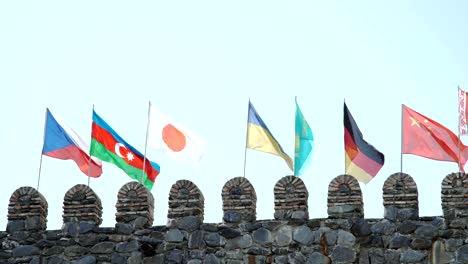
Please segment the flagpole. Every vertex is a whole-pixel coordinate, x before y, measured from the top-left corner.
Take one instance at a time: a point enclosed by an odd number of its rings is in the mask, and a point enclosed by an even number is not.
[[[90,154],[91,150],[91,145],[90,147],[88,155],[89,154],[88,170],[88,176],[87,174],[88,178],[88,188],[90,185],[90,176],[91,164],[91,160],[92,158]],[[92,115],[94,112],[94,103],[92,109]],[[92,127],[91,129],[91,134],[92,132]],[[92,134],[91,137],[92,139]]]
[[[403,129],[404,124],[403,115],[403,103],[401,106],[401,142],[400,159],[400,174],[404,173],[403,172],[403,148],[404,144],[403,135]]]
[[[144,155],[143,166],[141,182],[144,186],[144,175],[146,167],[146,160],[147,144],[149,129],[150,116],[151,102],[149,101],[148,109],[147,120],[147,126],[146,133],[145,144]]]
[[[459,127],[458,140],[458,162],[459,172],[461,172],[461,149],[460,151],[461,145],[460,147],[461,141],[460,133],[460,129]]]
[[[244,164],[243,173],[243,177],[245,177],[246,173],[246,165],[247,149],[248,143],[249,125],[249,119],[250,103],[250,99],[249,97],[248,113],[247,118],[246,135],[246,139],[244,155]]]
[[[346,145],[344,141],[343,140],[344,146],[344,173],[346,176],[346,157],[347,153],[346,152]],[[345,98],[343,98],[343,122],[344,124],[344,113],[345,115],[344,106],[346,105]]]
[[[293,171],[293,175],[296,176],[297,176],[296,173],[296,145],[298,145],[297,139],[298,140],[300,139],[296,136],[297,122],[297,110],[299,106],[298,107],[297,100],[297,96],[298,95],[294,96],[294,100],[296,103],[296,111],[294,117],[294,152]],[[299,153],[301,152],[300,150]],[[302,165],[304,165],[303,163]],[[300,168],[299,169],[300,171]]]
[[[40,182],[41,170],[42,166],[43,150],[41,150],[40,164],[39,169],[38,176],[37,187],[37,191],[39,191]],[[46,107],[45,118],[44,126],[43,141],[43,146],[45,142],[46,127],[47,121],[47,109]]]
[[[457,94],[457,98],[459,102],[458,109],[458,114],[459,112],[458,119],[458,162],[459,172],[463,171],[462,170],[461,159],[461,134],[460,117],[460,87],[458,86]]]
[[[40,161],[39,172],[37,184],[37,191],[39,191],[40,176],[41,174],[42,160],[42,156],[43,158],[42,151],[41,154]]]

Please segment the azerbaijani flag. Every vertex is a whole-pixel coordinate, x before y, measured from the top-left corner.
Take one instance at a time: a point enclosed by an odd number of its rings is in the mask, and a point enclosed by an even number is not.
[[[282,157],[286,162],[289,168],[293,171],[293,163],[291,158],[285,153],[283,149],[279,143],[274,137],[266,125],[256,111],[253,105],[249,102],[248,118],[247,135],[247,148],[256,150],[272,154]]]
[[[359,181],[367,183],[375,177],[384,164],[384,155],[364,140],[363,136],[354,119],[344,103],[344,134],[345,156],[345,166],[346,174],[353,176]]]
[[[44,140],[42,154],[43,155],[63,160],[73,160],[84,174],[90,177],[97,178],[102,174],[102,165],[100,160],[94,159],[88,155],[89,149],[89,144],[84,141],[80,136],[63,121],[58,118],[55,118],[47,107],[46,112],[46,119],[44,133]]]
[[[150,191],[160,170],[159,165],[146,159],[144,167],[143,161],[145,160],[143,155],[125,141],[93,110],[92,137],[90,154],[104,161],[115,164],[132,178],[145,185]]]

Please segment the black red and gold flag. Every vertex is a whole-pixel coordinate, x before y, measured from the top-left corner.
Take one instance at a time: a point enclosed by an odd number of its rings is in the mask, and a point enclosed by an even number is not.
[[[370,144],[365,141],[361,132],[345,103],[344,104],[344,135],[345,157],[345,168],[346,174],[353,176],[359,181],[366,183],[370,182],[377,174],[384,164],[384,155]]]

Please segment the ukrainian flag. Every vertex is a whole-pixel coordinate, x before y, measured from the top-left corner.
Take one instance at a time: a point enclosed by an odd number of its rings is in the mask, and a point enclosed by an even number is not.
[[[276,155],[282,157],[286,162],[291,170],[293,170],[293,164],[292,160],[284,151],[279,143],[274,137],[270,131],[256,111],[256,110],[249,100],[248,122],[247,131],[247,148]]]

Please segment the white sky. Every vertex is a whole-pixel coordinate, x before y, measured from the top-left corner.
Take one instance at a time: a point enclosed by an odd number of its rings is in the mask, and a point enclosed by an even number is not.
[[[468,88],[467,70],[468,64],[467,3],[463,1],[401,1],[373,1],[134,1],[5,1],[0,3],[0,39],[1,137],[2,182],[0,186],[0,230],[6,230],[8,198],[20,186],[36,187],[42,146],[45,108],[49,107],[53,114],[60,116],[78,133],[89,141],[92,107],[129,143],[143,153],[145,142],[148,102],[198,134],[205,142],[208,151],[199,169],[174,161],[150,149],[147,156],[162,167],[152,192],[155,198],[155,225],[166,224],[168,196],[171,185],[181,179],[192,180],[205,196],[205,222],[222,222],[221,188],[230,179],[243,174],[244,153],[248,98],[252,101],[258,112],[288,154],[294,156],[294,96],[297,96],[303,113],[312,128],[316,141],[311,165],[302,177],[309,191],[309,213],[311,218],[326,217],[327,188],[330,181],[344,172],[343,121],[343,103],[344,99],[367,141],[385,154],[385,165],[375,179],[362,186],[366,218],[383,218],[382,187],[387,177],[400,170],[401,103],[457,131],[457,86]],[[76,184],[87,184],[87,179],[73,162],[43,157],[40,190],[49,203],[48,229],[60,229],[62,222],[62,204],[65,193]],[[448,174],[457,170],[456,163],[440,162],[405,154],[403,170],[414,178],[419,188],[420,215],[442,215],[440,197],[441,181]],[[282,158],[248,149],[246,175],[257,191],[257,219],[273,219],[273,187],[280,178],[291,173]],[[91,180],[91,187],[103,201],[103,226],[114,226],[117,191],[131,179],[113,164],[105,163],[102,178]]]

